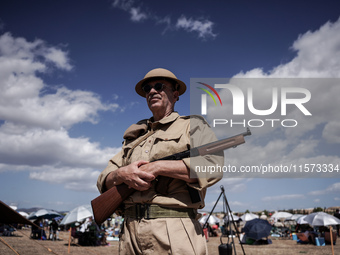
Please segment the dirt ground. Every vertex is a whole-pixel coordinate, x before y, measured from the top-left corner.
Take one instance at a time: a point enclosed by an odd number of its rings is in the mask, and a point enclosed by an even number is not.
[[[35,255],[37,254],[75,254],[79,255],[94,254],[101,255],[114,254],[118,254],[118,241],[110,241],[108,246],[90,247],[82,247],[72,244],[68,253],[68,242],[69,232],[60,232],[60,241],[55,241],[45,240],[45,241],[29,239],[30,230],[26,230],[20,230],[15,232],[15,236],[10,237],[4,236],[0,236],[0,254],[6,255],[15,254]],[[270,255],[274,254],[286,254],[284,255],[297,254],[320,255],[326,254],[331,255],[332,253],[331,245],[321,246],[317,246],[309,244],[297,244],[297,242],[292,240],[284,240],[271,238],[273,243],[269,245],[260,245],[256,246],[252,245],[243,245],[244,253],[241,246],[238,242],[237,237],[235,240],[236,254],[245,254],[249,255],[258,254]],[[208,249],[210,255],[219,255],[218,248],[220,244],[220,237],[210,237],[207,243]],[[340,245],[338,244],[334,246],[334,254],[340,254]],[[227,242],[227,238],[223,238],[223,242]],[[12,251],[9,246],[13,248]]]

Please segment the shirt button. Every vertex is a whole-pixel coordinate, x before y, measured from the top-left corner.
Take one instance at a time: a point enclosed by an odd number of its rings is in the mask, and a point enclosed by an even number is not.
[[[146,150],[145,149],[145,153],[148,153],[150,151]]]

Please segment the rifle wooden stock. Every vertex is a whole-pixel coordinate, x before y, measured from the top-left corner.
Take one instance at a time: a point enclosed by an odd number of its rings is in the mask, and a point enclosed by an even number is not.
[[[93,212],[95,222],[99,225],[101,224],[114,213],[123,202],[137,190],[130,188],[124,183],[119,185],[118,185],[111,188],[96,198],[91,201],[91,204]]]
[[[124,183],[119,185],[118,185],[111,188],[93,200],[91,202],[95,222],[99,225],[101,224],[115,212],[124,201],[137,190],[130,188]],[[188,157],[202,156],[204,155],[211,154],[231,148],[239,145],[245,143],[244,136],[251,135],[249,128],[247,128],[247,132],[228,138],[197,147],[190,150],[185,151],[178,153],[159,159],[157,160],[177,160]],[[169,177],[159,176],[159,179],[164,178],[159,182],[163,182],[160,186],[159,193],[164,195],[166,192],[164,190],[173,179]]]

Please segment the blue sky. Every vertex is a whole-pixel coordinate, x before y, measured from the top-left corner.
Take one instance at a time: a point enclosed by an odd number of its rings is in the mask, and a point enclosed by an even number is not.
[[[88,203],[99,194],[95,186],[97,177],[108,161],[120,149],[123,131],[131,124],[151,115],[143,99],[134,92],[134,85],[150,70],[157,67],[168,68],[189,86],[191,78],[209,78],[238,77],[259,78],[266,77],[339,78],[340,58],[339,1],[262,1],[113,1],[31,1],[5,0],[0,3],[0,135],[0,172],[1,200],[25,208],[37,206],[60,210],[69,210],[79,205]],[[255,133],[243,146],[226,154],[236,166],[244,161],[239,154],[247,151],[253,160],[248,159],[248,164],[281,163],[293,153],[287,153],[288,147],[297,155],[301,154],[301,163],[309,163],[311,158],[318,162],[339,163],[339,128],[336,98],[338,86],[331,85],[312,90],[312,96],[325,99],[313,104],[313,128],[294,134],[294,130],[284,131],[285,150],[279,146],[280,142],[272,134],[265,136],[264,129]],[[340,178],[299,178],[245,179],[225,178],[219,183],[225,186],[231,209],[235,211],[276,210],[284,209],[338,206],[340,202]],[[177,111],[184,115],[190,114],[190,94],[188,90],[176,105]],[[206,202],[206,210],[210,210],[219,194],[219,184],[209,189]],[[228,130],[227,136],[244,130]],[[303,134],[316,139],[303,139]],[[298,136],[299,144],[291,143]],[[260,151],[263,155],[254,161]]]

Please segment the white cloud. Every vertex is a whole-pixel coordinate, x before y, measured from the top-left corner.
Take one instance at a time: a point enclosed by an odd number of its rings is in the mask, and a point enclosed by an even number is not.
[[[65,87],[56,88],[56,93],[39,96],[39,93],[43,87],[43,82],[37,77],[12,77],[6,81],[11,86],[8,88],[4,88],[3,93],[0,97],[4,99],[0,103],[0,118],[12,123],[19,125],[24,125],[30,127],[38,127],[46,129],[54,128],[52,129],[68,128],[77,123],[86,122],[96,123],[97,119],[98,111],[115,110],[119,107],[117,104],[104,105],[100,102],[100,98],[92,92],[77,90],[70,90]],[[33,88],[37,88],[35,91]]]
[[[115,0],[111,3],[114,8],[118,8],[127,12],[130,14],[130,19],[135,22],[140,22],[149,18],[149,16],[146,12],[142,11],[142,7],[135,2],[134,0]]]
[[[123,10],[128,11],[130,9],[131,9],[135,2],[134,0],[115,0],[112,2],[112,6],[116,8],[119,8]]]
[[[324,129],[323,130],[322,136],[330,143],[340,143],[340,122],[332,121],[328,123],[327,123]]]
[[[290,200],[301,199],[305,199],[305,196],[301,194],[288,194],[290,195],[286,195],[270,196],[264,197],[263,196],[262,201],[268,202],[273,201]]]
[[[90,168],[65,168],[59,169],[51,168],[44,171],[32,171],[30,174],[30,178],[33,179],[51,183],[56,183],[64,185],[66,189],[74,190],[79,191],[86,191],[95,192],[97,191],[96,182],[97,178],[101,171],[95,171]]]
[[[8,32],[0,37],[0,88],[2,92],[0,95],[0,119],[5,120],[7,122],[22,126],[59,129],[60,128],[68,128],[77,123],[87,121],[95,124],[98,111],[115,110],[119,107],[117,104],[104,105],[100,102],[100,98],[93,92],[77,90],[70,90],[64,87],[54,88],[46,86],[43,80],[36,75],[40,72],[44,72],[49,68],[48,64],[52,62],[58,69],[70,70],[72,69],[66,53],[54,47],[47,47],[43,41],[37,39],[33,42],[29,42],[22,38],[14,38]],[[53,90],[56,93],[45,93],[46,89]]]
[[[248,203],[243,203],[239,201],[232,201],[228,204],[230,204],[230,206],[235,207],[247,208],[251,205]]]
[[[69,60],[66,52],[54,47],[48,47],[44,41],[37,39],[33,42],[29,42],[24,38],[17,38],[13,37],[10,33],[6,33],[0,36],[0,47],[1,61],[4,65],[2,69],[1,74],[2,74],[15,65],[16,68],[15,73],[19,75],[22,71],[26,74],[31,74],[37,72],[43,72],[47,70],[46,61],[54,65],[58,68],[67,70],[71,70],[72,66],[69,62]]]
[[[207,19],[202,18],[196,19],[192,18],[188,18],[184,15],[178,18],[175,24],[173,24],[169,15],[158,15],[149,11],[145,11],[146,8],[141,4],[136,1],[132,0],[113,0],[112,5],[115,8],[117,8],[129,13],[130,15],[130,19],[134,22],[140,22],[146,20],[151,20],[155,22],[155,24],[165,24],[166,28],[164,29],[163,34],[169,30],[173,31],[182,29],[187,32],[192,32],[197,33],[200,39],[214,39],[217,35],[213,31],[214,23]]]
[[[72,67],[66,54],[62,51],[53,47],[50,47],[47,51],[45,55],[46,59],[54,63],[58,68],[68,70],[68,71],[72,69]]]
[[[279,124],[273,128],[268,124],[260,128],[251,128],[253,136],[245,138],[247,145],[227,152],[228,157],[225,164],[257,166],[261,164],[281,165],[286,166],[294,165],[298,167],[305,164],[330,164],[339,165],[340,159],[336,154],[332,153],[328,143],[340,144],[339,135],[340,126],[339,115],[340,102],[337,97],[340,93],[340,75],[339,71],[340,63],[340,19],[333,23],[328,22],[315,31],[310,31],[299,36],[292,47],[296,52],[296,56],[286,64],[282,64],[267,72],[260,68],[256,68],[246,72],[241,72],[231,79],[230,83],[234,83],[245,92],[245,99],[248,95],[246,88],[251,87],[255,94],[254,99],[258,95],[261,100],[253,101],[258,109],[269,109],[271,101],[272,87],[277,87],[280,94],[282,86],[293,87],[300,87],[308,89],[311,94],[311,99],[306,106],[313,116],[306,116],[295,106],[287,107],[287,115],[282,115],[280,109],[265,118],[270,119],[298,119],[298,126],[294,128],[282,128]],[[218,92],[223,99],[223,107],[208,107],[209,120],[219,118],[222,113],[228,116],[233,116],[234,121],[240,121],[240,119],[266,119],[246,111],[241,117],[234,115],[231,111],[233,107],[233,102],[230,91],[226,89],[222,89]],[[290,178],[311,177],[317,173],[302,172],[298,171],[290,175],[282,175]],[[329,176],[338,176],[336,171],[325,173]],[[239,155],[247,155],[247,157],[239,157]],[[240,125],[235,127],[240,131]],[[271,177],[279,176],[275,174]]]
[[[216,36],[217,35],[213,33],[213,27],[214,23],[212,21],[208,20],[197,20],[183,16],[177,20],[176,27],[178,29],[184,29],[185,31],[192,32],[197,32],[199,37],[200,38],[204,39],[209,38],[215,38]]]
[[[315,195],[315,196],[327,194],[339,194],[340,192],[340,182],[336,183],[335,183],[326,188],[327,189],[321,190],[316,190],[308,193],[308,195]]]
[[[86,167],[101,168],[105,167],[108,159],[118,151],[113,148],[100,148],[99,144],[90,142],[88,138],[70,138],[66,130],[53,130],[18,128],[12,125],[8,127],[4,124],[6,127],[0,127],[0,138],[1,142],[0,151],[0,161],[5,164],[33,166],[48,165],[54,166],[58,168],[67,166],[70,167]]]
[[[287,175],[283,174],[243,174],[245,178],[255,177],[264,178],[268,177],[279,178],[309,178],[316,177],[317,164],[325,164],[339,167],[340,158],[336,150],[340,142],[340,126],[339,115],[340,103],[338,99],[340,92],[340,19],[333,23],[328,22],[315,31],[310,31],[299,36],[291,48],[296,52],[296,56],[289,62],[277,66],[266,72],[260,67],[236,75],[230,80],[245,92],[245,99],[247,99],[246,88],[252,87],[256,100],[256,95],[261,95],[261,100],[254,101],[254,105],[259,109],[270,109],[272,87],[278,87],[279,93],[283,82],[294,88],[296,81],[311,92],[311,102],[306,106],[313,116],[302,116],[301,111],[295,107],[289,108],[287,116],[281,116],[280,109],[268,117],[272,119],[295,118],[299,120],[298,128],[283,128],[279,126],[275,128],[267,126],[260,128],[251,128],[253,135],[245,138],[246,144],[239,147],[235,150],[231,149],[225,152],[225,165],[236,166],[238,170],[242,166],[257,166],[261,165],[284,166],[296,165],[298,172]],[[299,194],[287,194],[259,197],[263,202],[280,207],[283,201],[289,202],[283,204],[303,204],[310,200],[306,196],[334,195],[340,193],[340,183],[335,183],[323,190],[317,190],[307,193],[312,187],[306,188],[306,192]],[[208,121],[212,124],[212,119],[220,118],[222,112],[230,122],[231,117],[236,121],[246,119],[263,118],[259,116],[255,117],[248,112],[240,117],[232,114],[233,102],[230,91],[221,89],[219,93],[223,101],[223,107],[208,107]],[[217,131],[220,138],[225,137],[226,127],[231,134],[240,133],[241,125],[231,128],[229,124]],[[338,171],[326,172],[324,176],[338,178]],[[236,182],[229,185],[230,190],[239,187],[240,183]],[[299,166],[306,167],[309,172],[300,172]],[[257,180],[256,178],[249,180],[250,185]],[[227,178],[234,175],[224,174]],[[310,172],[314,164],[314,173]],[[246,188],[241,193],[249,192]],[[212,100],[207,104],[213,104]],[[335,201],[340,198],[334,197]],[[333,143],[331,148],[329,143]],[[329,177],[327,180],[332,181]]]
[[[239,73],[236,77],[259,78],[265,77],[276,78],[286,78],[290,77],[295,78],[339,78],[340,76],[339,69],[340,71],[340,19],[333,23],[328,22],[315,31],[309,31],[299,36],[292,46],[292,50],[298,54],[289,62],[278,66],[267,72],[265,72],[260,68],[256,68],[246,72]]]
[[[134,7],[130,9],[131,19],[132,21],[139,22],[144,20],[148,18],[146,13],[141,12],[140,8],[136,8]]]
[[[98,169],[102,169],[106,166],[108,158],[117,153],[120,148],[101,148],[99,144],[92,142],[87,137],[71,138],[67,130],[74,125],[83,122],[98,123],[98,111],[115,111],[120,107],[116,104],[103,104],[98,95],[90,91],[72,90],[65,87],[51,87],[45,84],[43,79],[39,77],[39,73],[50,72],[54,69],[60,69],[66,71],[73,70],[67,52],[52,46],[48,46],[44,41],[37,39],[32,42],[20,37],[15,38],[9,32],[0,36],[0,121],[0,172],[9,171],[30,171],[30,178],[53,183],[63,183],[67,189],[95,191],[95,185],[98,174]]]

